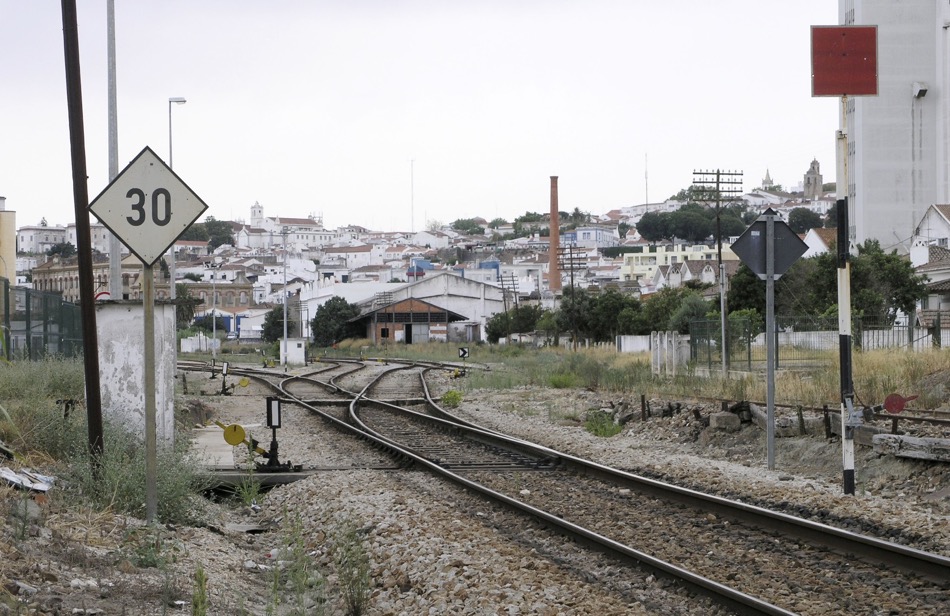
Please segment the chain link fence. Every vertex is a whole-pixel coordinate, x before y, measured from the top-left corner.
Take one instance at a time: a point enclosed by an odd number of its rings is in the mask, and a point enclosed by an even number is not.
[[[79,305],[64,301],[59,294],[48,293],[20,287],[12,287],[8,279],[0,278],[0,327],[2,331],[2,356],[7,360],[38,360],[48,356],[76,357],[82,355],[82,338],[81,315]]]
[[[839,339],[839,327],[837,318],[794,316],[776,317],[775,347],[776,351],[776,369],[812,368],[833,363],[837,358]],[[856,351],[882,349],[906,350],[911,349],[918,350],[941,345],[942,339],[948,339],[947,333],[942,335],[940,325],[927,329],[886,322],[869,318],[855,318],[852,322],[852,344]],[[729,318],[728,323],[726,354],[728,370],[762,371],[766,369],[765,322],[746,318]],[[712,371],[722,366],[722,325],[720,320],[696,320],[690,322],[690,359],[696,366],[703,366]]]

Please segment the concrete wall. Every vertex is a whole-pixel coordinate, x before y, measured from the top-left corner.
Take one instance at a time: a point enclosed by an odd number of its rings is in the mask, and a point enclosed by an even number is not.
[[[12,211],[0,210],[0,276],[4,277],[13,282],[16,280],[16,239],[17,235],[16,226],[16,212]]]
[[[101,385],[102,410],[104,418],[122,424],[145,441],[145,415],[144,308],[140,302],[132,301],[97,302],[96,313]],[[159,443],[173,444],[174,440],[174,379],[176,363],[175,342],[175,307],[170,303],[156,303],[155,310],[156,437]]]
[[[308,340],[301,338],[287,338],[287,349],[286,356],[287,364],[292,365],[304,365],[306,362],[306,355]],[[283,365],[284,357],[284,341],[281,337],[280,344],[280,356],[279,360]]]
[[[634,353],[651,351],[651,335],[621,335],[616,337],[616,347],[619,353]]]

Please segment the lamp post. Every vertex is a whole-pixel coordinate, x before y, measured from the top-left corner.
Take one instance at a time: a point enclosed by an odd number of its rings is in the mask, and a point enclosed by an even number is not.
[[[215,270],[218,266],[212,262],[207,267],[211,270],[212,288],[212,355],[213,360],[216,359],[216,344],[217,340],[216,333],[216,275]]]
[[[287,237],[289,229],[286,226],[282,228],[283,246],[284,250],[283,271],[283,335],[282,364],[286,371],[287,361],[288,333],[287,313],[288,309],[287,278]]]
[[[186,99],[182,97],[171,97],[168,99],[169,119],[169,167],[173,169],[172,130],[172,104],[186,104]]]
[[[172,128],[172,103],[180,105],[186,103],[186,99],[182,97],[170,97],[168,100],[169,118],[168,122],[169,128],[169,168],[173,170]],[[176,274],[175,261],[176,257],[175,252],[175,247],[173,242],[171,249],[171,256],[169,264],[169,273],[170,283],[169,296],[171,300],[176,300],[176,289],[175,284]]]

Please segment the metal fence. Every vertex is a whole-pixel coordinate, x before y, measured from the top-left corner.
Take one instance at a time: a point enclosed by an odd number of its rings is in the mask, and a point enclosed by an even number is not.
[[[832,363],[837,357],[839,341],[839,327],[837,318],[783,316],[776,318],[775,346],[776,352],[776,368],[811,368]],[[947,332],[943,332],[940,325],[929,329],[912,327],[866,318],[855,318],[852,323],[852,343],[855,351],[882,349],[917,350],[941,346],[942,340],[950,340]],[[727,337],[727,369],[753,371],[764,370],[766,366],[766,344],[764,323],[746,318],[729,319]],[[720,320],[693,320],[690,324],[690,361],[713,371],[722,366],[722,325]]]
[[[64,301],[59,294],[48,293],[20,287],[11,287],[8,279],[0,278],[0,327],[2,331],[2,356],[9,361],[18,359],[35,360],[48,356],[74,357],[82,354],[82,340],[81,313],[78,305]]]

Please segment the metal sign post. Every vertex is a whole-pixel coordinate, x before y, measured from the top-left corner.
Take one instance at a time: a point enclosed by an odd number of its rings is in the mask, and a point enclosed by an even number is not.
[[[776,358],[774,300],[775,263],[775,213],[765,216],[766,222],[766,334],[767,366],[767,466],[768,470],[774,470],[775,464],[775,364]]]
[[[156,425],[155,342],[153,266],[186,229],[208,208],[150,148],[146,147],[89,205],[89,210],[143,262],[144,356],[144,398],[146,461],[146,521],[151,524],[157,516],[157,448]]]
[[[848,211],[849,178],[848,171],[847,106],[849,96],[876,96],[878,92],[877,47],[877,26],[812,26],[811,37],[812,72],[812,95],[841,97],[841,113],[840,128],[837,132],[837,200],[838,303],[843,485],[845,494],[853,495],[855,490],[853,429],[861,423],[860,413],[855,413],[851,358],[850,230]]]
[[[153,266],[149,264],[144,266],[143,271],[144,336],[145,382],[144,386],[145,398],[146,482],[146,522],[153,523],[157,515],[157,448],[156,425],[156,383],[155,378],[154,301]]]
[[[734,253],[740,257],[741,261],[766,283],[766,324],[767,404],[767,453],[768,469],[773,470],[775,465],[774,442],[775,428],[774,424],[775,406],[774,398],[776,353],[775,343],[774,284],[807,250],[807,246],[778,215],[773,209],[769,208],[730,246]]]

